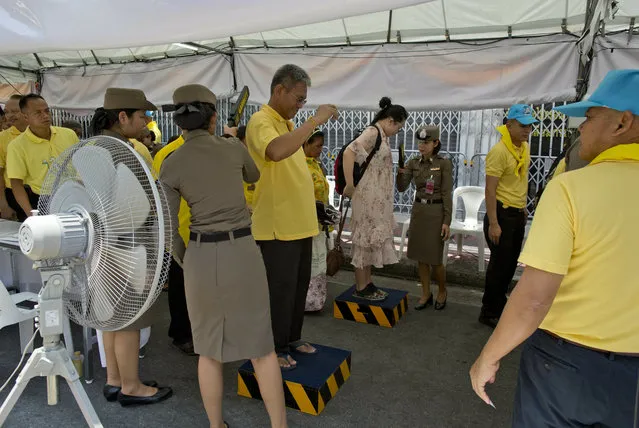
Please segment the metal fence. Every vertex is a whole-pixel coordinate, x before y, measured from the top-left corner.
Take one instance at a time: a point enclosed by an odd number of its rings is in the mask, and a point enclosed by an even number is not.
[[[503,109],[477,111],[475,116],[455,111],[428,112],[424,111],[410,112],[404,127],[397,135],[391,138],[391,146],[395,162],[400,142],[404,144],[407,159],[418,154],[417,145],[414,138],[415,129],[423,125],[439,125],[442,144],[441,155],[450,158],[453,164],[454,187],[469,185],[485,186],[485,154],[498,140],[493,130],[501,124],[505,113]],[[529,174],[529,211],[532,216],[534,210],[533,203],[536,192],[544,183],[546,174],[554,158],[561,153],[566,135],[566,118],[552,109],[556,104],[543,104],[534,107],[535,115],[541,122],[534,126],[529,142],[531,151],[531,164]],[[375,112],[363,110],[342,110],[340,114],[340,120],[330,121],[322,128],[325,134],[325,144],[321,162],[328,175],[332,175],[334,161],[342,146],[356,137],[360,131],[372,122]],[[179,130],[172,118],[172,113],[158,112],[156,120],[161,131],[165,144],[173,135],[179,135]],[[89,135],[89,125],[92,115],[78,116],[62,110],[52,109],[54,124],[59,124],[66,119],[75,119],[82,124],[85,136]],[[396,212],[409,214],[414,196],[414,189],[412,185],[410,189],[402,193],[395,191],[394,199]],[[220,135],[231,106],[231,98],[217,100],[218,118],[217,130]],[[470,124],[461,122],[475,120],[483,122],[476,127],[492,131],[486,135],[472,134]],[[296,127],[307,120],[315,111],[302,109],[294,119]],[[241,124],[245,124],[253,113],[259,110],[260,105],[248,103]]]

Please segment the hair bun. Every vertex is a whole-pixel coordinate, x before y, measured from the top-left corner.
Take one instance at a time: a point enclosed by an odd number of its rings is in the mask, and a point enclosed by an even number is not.
[[[391,106],[392,105],[391,100],[389,97],[382,97],[379,103],[380,108],[385,109]]]

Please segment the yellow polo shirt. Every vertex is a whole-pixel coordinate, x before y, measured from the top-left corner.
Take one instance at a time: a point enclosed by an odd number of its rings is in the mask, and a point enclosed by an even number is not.
[[[636,247],[639,240],[637,217],[639,210],[639,198],[630,195],[626,189],[629,183],[639,183],[639,161],[623,160],[592,164],[581,169],[560,174],[549,183],[537,207],[527,242],[519,260],[526,265],[548,272],[565,275],[549,312],[540,327],[568,340],[585,346],[614,352],[639,353],[639,316],[637,316],[639,266]]]
[[[143,157],[150,168],[153,164],[153,159],[147,147],[142,143],[134,139],[129,140],[132,144],[135,151]],[[160,171],[154,170],[154,174],[156,178]]]
[[[186,246],[190,240],[190,232],[191,216],[190,209],[186,201],[182,197],[181,199],[178,214],[178,231]],[[163,147],[156,155],[153,161],[153,169],[159,174],[162,165],[165,159],[172,153],[185,143],[183,136],[182,136]],[[188,168],[188,165],[184,165],[184,168]]]
[[[319,233],[315,202],[313,181],[307,166],[304,152],[301,148],[291,156],[277,163],[267,158],[265,149],[274,139],[291,131],[294,127],[293,123],[284,119],[268,105],[263,105],[260,111],[254,114],[247,124],[246,137],[249,151],[261,174],[256,186],[253,197],[252,229],[255,240],[296,240],[314,236]]]
[[[8,147],[7,156],[7,175],[9,179],[21,179],[25,185],[29,185],[34,193],[40,194],[42,184],[46,176],[50,164],[64,151],[79,141],[75,132],[69,129],[52,126],[50,141],[40,138],[33,134],[28,127],[23,133],[14,139]]]
[[[8,129],[4,131],[0,132],[0,168],[4,169],[3,176],[4,174],[5,188],[11,188],[10,179],[8,178],[6,166],[7,160],[7,155],[9,143],[21,134],[21,133],[14,125]]]
[[[564,157],[563,159],[561,159],[556,168],[551,179],[553,179],[563,173],[566,172],[566,161]]]
[[[515,174],[515,170],[517,163],[513,154],[509,151],[504,142],[500,140],[489,152],[486,157],[486,165],[485,167],[486,175],[499,178],[499,181],[496,193],[497,200],[502,202],[505,207],[525,208],[527,204],[528,182],[528,172],[530,164],[530,157],[527,155],[524,165],[523,170],[519,177]],[[520,157],[527,149],[528,145],[525,141],[519,148],[513,147]]]

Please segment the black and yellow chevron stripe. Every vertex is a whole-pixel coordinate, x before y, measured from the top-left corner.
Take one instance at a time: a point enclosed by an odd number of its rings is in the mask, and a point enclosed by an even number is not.
[[[408,307],[407,296],[403,296],[399,304],[394,307],[390,308],[336,299],[334,302],[334,316],[335,318],[388,327],[393,327],[406,312]]]
[[[310,387],[300,383],[284,380],[284,390],[286,406],[312,415],[319,415],[324,409],[329,401],[334,398],[340,388],[350,376],[351,372],[351,358],[350,354],[327,380],[321,388]],[[249,398],[262,399],[254,372],[240,369],[238,373],[238,395]]]

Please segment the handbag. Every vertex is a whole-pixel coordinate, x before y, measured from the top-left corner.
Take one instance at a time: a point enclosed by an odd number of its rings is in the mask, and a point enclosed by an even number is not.
[[[344,263],[345,259],[341,245],[341,236],[349,207],[351,202],[346,203],[346,211],[342,213],[343,206],[345,198],[341,198],[340,202],[339,211],[341,216],[337,235],[334,244],[334,248],[329,251],[326,258],[326,274],[329,276],[334,276],[339,270]]]

